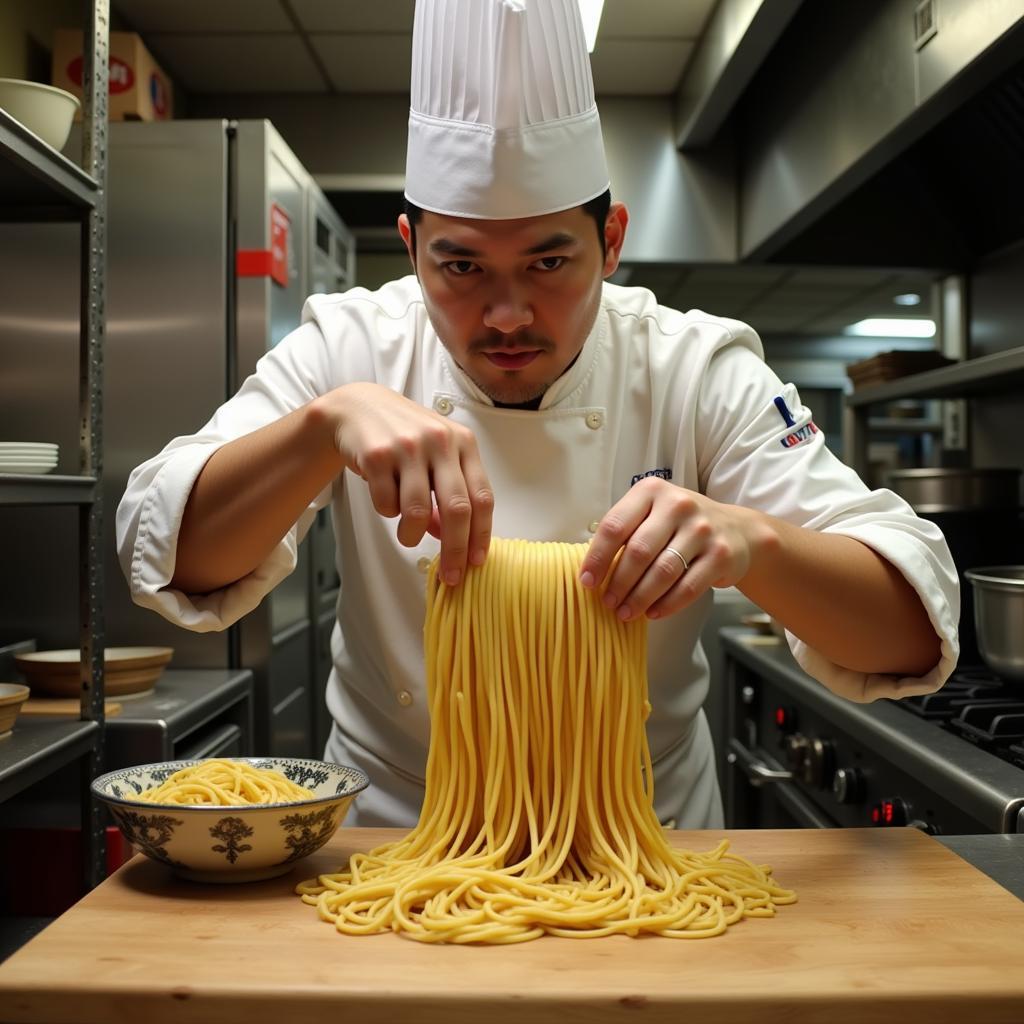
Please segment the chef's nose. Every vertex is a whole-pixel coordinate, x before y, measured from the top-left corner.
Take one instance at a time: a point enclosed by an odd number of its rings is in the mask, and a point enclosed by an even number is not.
[[[531,325],[533,320],[532,308],[524,293],[514,288],[507,288],[493,294],[484,312],[484,323],[487,327],[507,334]]]

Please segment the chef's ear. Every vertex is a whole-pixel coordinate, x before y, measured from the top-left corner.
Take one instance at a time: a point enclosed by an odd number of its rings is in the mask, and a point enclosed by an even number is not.
[[[605,255],[602,276],[606,278],[613,274],[618,267],[629,219],[628,210],[623,202],[612,202],[604,226]]]
[[[416,268],[415,239],[415,230],[405,213],[401,213],[398,218],[397,223],[398,230],[409,255],[414,272]]]

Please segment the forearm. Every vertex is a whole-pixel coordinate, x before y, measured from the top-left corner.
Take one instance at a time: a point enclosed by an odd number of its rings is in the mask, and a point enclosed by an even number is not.
[[[312,402],[275,422],[227,444],[211,456],[196,481],[189,496],[179,534],[172,586],[187,593],[207,593],[239,580],[260,565],[320,491],[345,467],[333,439],[333,431],[319,402]]]
[[[761,513],[745,510],[755,519],[754,529],[758,538],[750,569],[738,585],[741,591],[798,637],[838,665],[859,672],[920,676],[932,668],[940,658],[940,642],[919,596],[896,567],[859,540],[799,527]]]

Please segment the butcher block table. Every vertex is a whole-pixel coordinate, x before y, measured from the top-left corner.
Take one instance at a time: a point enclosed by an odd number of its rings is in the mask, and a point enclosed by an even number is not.
[[[1024,1022],[1024,903],[928,836],[909,829],[672,832],[672,845],[704,851],[727,835],[734,851],[773,868],[780,883],[798,890],[799,900],[770,919],[745,919],[717,938],[694,940],[615,937],[585,940],[546,937],[520,945],[485,947],[423,945],[389,933],[370,937],[343,937],[291,892],[298,880],[338,869],[352,851],[367,850],[400,834],[391,830],[341,829],[327,846],[278,879],[242,885],[206,885],[179,880],[165,867],[138,855],[0,966],[0,1021],[160,1024],[164,1022],[348,1024],[480,1024],[629,1021],[725,1024],[827,1021],[831,1024]]]

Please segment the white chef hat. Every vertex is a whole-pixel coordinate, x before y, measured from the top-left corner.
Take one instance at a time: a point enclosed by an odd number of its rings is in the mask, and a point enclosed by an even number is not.
[[[405,198],[423,209],[447,215],[489,219],[508,219],[548,214],[580,205],[608,190],[609,182],[589,60],[577,0],[416,0],[413,37],[411,96]]]

